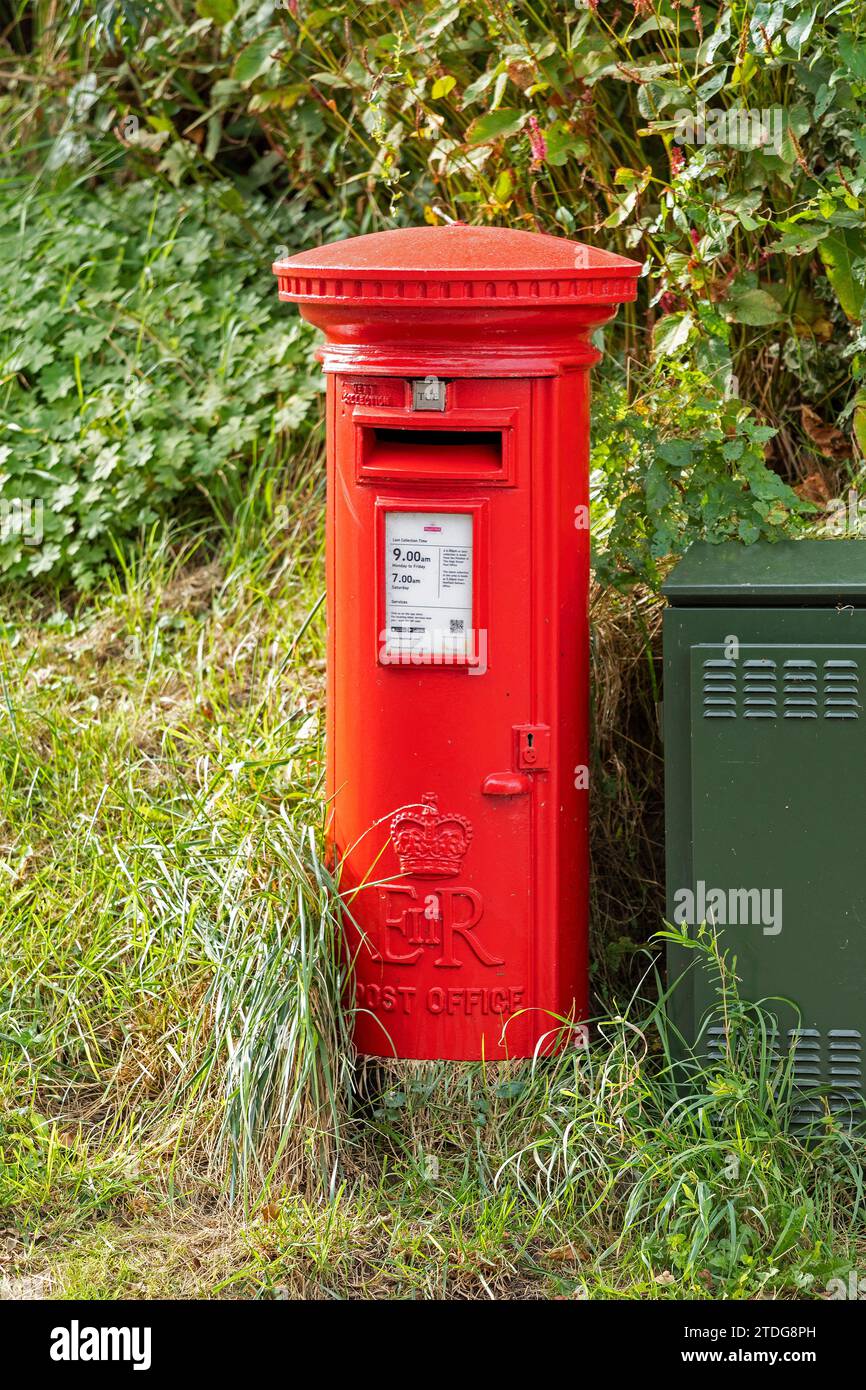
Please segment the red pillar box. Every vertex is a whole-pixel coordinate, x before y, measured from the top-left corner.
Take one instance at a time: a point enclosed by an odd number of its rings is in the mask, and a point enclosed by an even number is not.
[[[550,1046],[560,1018],[584,1017],[587,1004],[588,804],[588,481],[590,332],[636,295],[637,263],[565,239],[505,229],[453,225],[385,232],[308,250],[274,265],[280,293],[325,333],[320,355],[327,376],[328,773],[331,825],[356,972],[356,1043],[361,1053],[419,1059],[519,1058]]]

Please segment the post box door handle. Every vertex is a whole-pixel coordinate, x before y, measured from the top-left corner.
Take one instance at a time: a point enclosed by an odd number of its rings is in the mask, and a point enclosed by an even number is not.
[[[531,788],[531,779],[524,774],[511,772],[489,774],[482,783],[482,792],[487,795],[494,796],[514,796],[527,793]]]

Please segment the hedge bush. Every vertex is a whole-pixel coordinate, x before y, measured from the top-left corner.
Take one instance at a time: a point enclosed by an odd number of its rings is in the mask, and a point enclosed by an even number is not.
[[[22,201],[0,200],[0,351],[3,367],[0,401],[0,570],[9,576],[65,575],[86,588],[111,557],[113,542],[178,509],[179,501],[223,492],[255,452],[270,447],[276,460],[287,455],[288,434],[307,428],[319,384],[309,369],[311,330],[278,305],[270,263],[274,249],[266,231],[273,215],[261,199],[244,202],[230,184],[174,190],[140,180],[131,184],[71,185],[28,195]]]

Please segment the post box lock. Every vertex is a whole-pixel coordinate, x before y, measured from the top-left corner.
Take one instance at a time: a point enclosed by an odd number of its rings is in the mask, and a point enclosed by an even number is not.
[[[446,407],[446,383],[437,376],[431,375],[421,379],[412,381],[412,409],[416,411],[444,411]]]
[[[548,770],[550,766],[550,730],[549,726],[539,724],[515,726],[514,731],[516,742],[516,765],[519,769],[529,771],[541,771]]]
[[[482,793],[487,796],[513,797],[528,794],[532,788],[532,780],[526,773],[550,770],[550,727],[543,725],[522,725],[513,727],[514,743],[514,763],[517,770],[490,774],[483,780]]]

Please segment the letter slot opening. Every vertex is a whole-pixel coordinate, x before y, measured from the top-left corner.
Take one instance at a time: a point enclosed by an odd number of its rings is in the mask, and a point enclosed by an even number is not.
[[[361,426],[361,476],[401,478],[418,478],[448,481],[488,479],[492,480],[503,479],[505,464],[504,431],[498,430],[397,428],[382,426]]]

